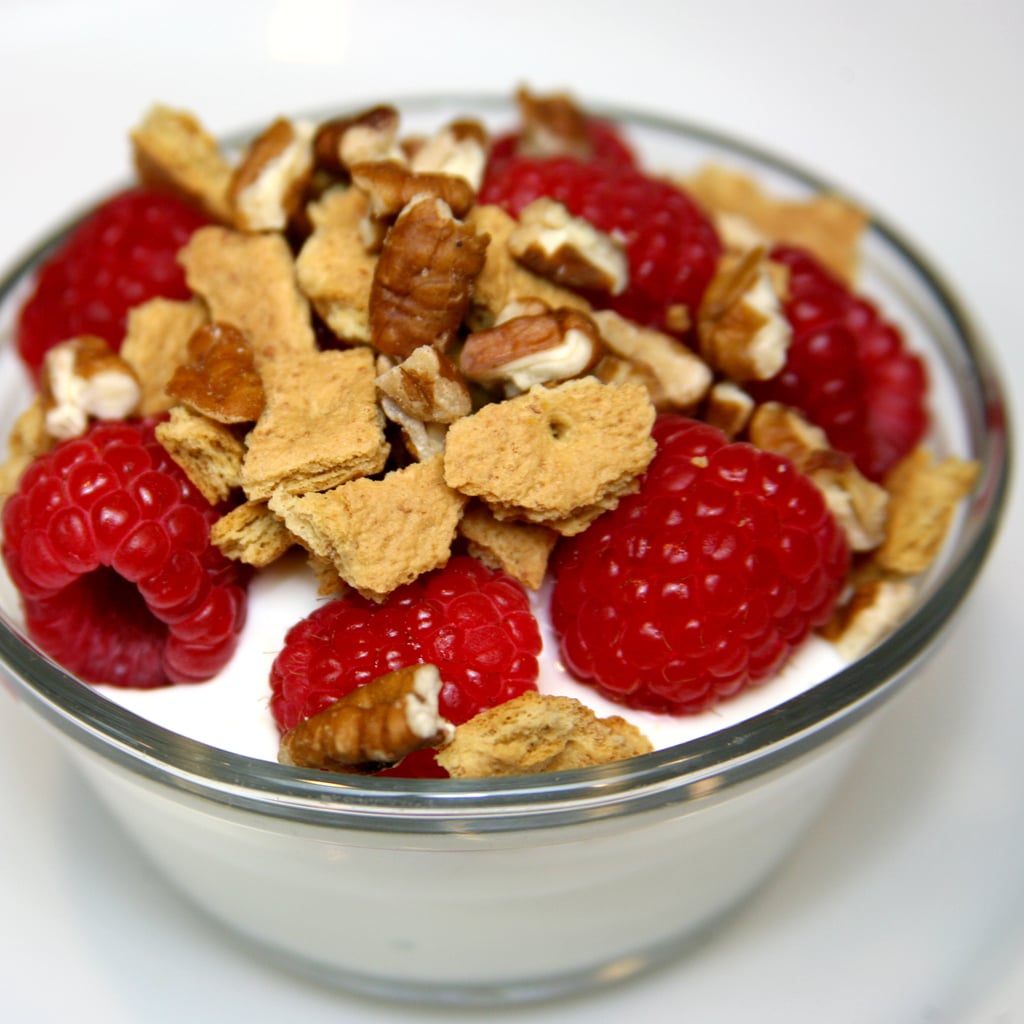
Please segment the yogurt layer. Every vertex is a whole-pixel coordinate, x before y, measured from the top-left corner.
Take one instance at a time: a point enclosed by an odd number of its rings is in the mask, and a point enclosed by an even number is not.
[[[99,684],[95,689],[120,706],[174,732],[236,754],[275,761],[280,737],[269,709],[269,671],[289,628],[325,600],[316,594],[316,583],[299,554],[286,558],[256,575],[251,583],[248,619],[236,654],[226,669],[210,681],[141,691]],[[843,660],[832,643],[812,635],[776,676],[698,715],[676,716],[637,711],[615,704],[573,678],[560,663],[557,643],[548,618],[549,585],[530,595],[543,638],[538,689],[543,693],[574,697],[591,707],[598,716],[619,715],[637,725],[659,749],[700,737],[759,714],[803,692],[841,669]]]

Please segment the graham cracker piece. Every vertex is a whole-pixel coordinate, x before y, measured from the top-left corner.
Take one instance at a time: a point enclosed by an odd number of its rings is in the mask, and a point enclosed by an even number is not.
[[[229,223],[233,214],[227,197],[233,168],[222,154],[217,142],[192,114],[157,103],[145,115],[140,123],[131,133],[134,160],[139,178],[144,184],[173,192],[192,204],[198,206],[216,220]]]
[[[50,451],[56,442],[46,430],[46,414],[42,398],[37,394],[29,406],[18,416],[9,435],[7,457],[0,467],[0,507],[6,498],[16,491],[21,475],[34,459]]]
[[[829,268],[847,282],[852,282],[857,276],[860,240],[868,222],[866,213],[847,200],[835,195],[820,195],[804,200],[789,200],[771,196],[754,180],[741,172],[718,165],[709,165],[679,184],[713,215],[740,216],[770,241],[794,244],[809,249]]]
[[[512,304],[528,299],[539,300],[552,309],[567,307],[589,310],[591,306],[583,297],[572,291],[554,284],[543,277],[528,270],[514,258],[509,247],[509,239],[518,225],[516,220],[499,206],[484,204],[473,207],[465,219],[478,234],[490,236],[483,267],[475,279],[468,318],[472,329],[481,329],[493,326],[502,311]]]
[[[977,463],[953,456],[938,460],[927,449],[917,448],[902,460],[887,476],[884,486],[890,495],[886,538],[874,554],[875,562],[884,569],[897,574],[912,575],[922,572],[930,566],[941,548],[959,503],[970,491],[974,485],[979,469]]]
[[[295,496],[279,491],[272,496],[268,505],[315,556],[331,561],[342,580],[370,600],[381,601],[394,589],[447,562],[466,498],[444,484],[441,456],[392,471],[379,480],[359,479],[327,492]]]
[[[444,458],[446,483],[465,494],[482,498],[499,519],[516,518],[553,525],[595,505],[612,508],[620,496],[631,491],[654,455],[655,445],[650,435],[655,413],[645,386],[636,383],[604,384],[593,378],[582,378],[550,388],[538,385],[522,396],[482,407],[479,411],[452,424],[447,434]]]
[[[469,553],[489,567],[502,570],[530,589],[537,590],[544,580],[550,555],[558,538],[558,534],[545,526],[497,520],[484,504],[474,501],[467,506],[459,523],[459,532],[467,541]]]
[[[240,486],[242,461],[245,451],[244,445],[228,427],[184,406],[175,406],[170,412],[170,418],[155,427],[156,438],[208,501],[214,505],[226,500],[234,489]]]
[[[250,500],[267,500],[276,490],[294,494],[327,490],[353,479],[381,471],[390,450],[384,435],[384,420],[376,401],[374,356],[369,348],[357,348],[298,354],[265,367],[263,378],[266,407],[247,439],[248,448],[242,465],[242,486]]]
[[[198,298],[184,301],[154,298],[131,309],[128,314],[126,334],[119,353],[132,368],[139,380],[141,392],[139,416],[155,416],[169,410],[177,402],[164,391],[177,367],[186,363],[189,357],[188,344],[192,334],[207,322],[206,308]]]
[[[251,343],[257,368],[261,369],[267,363],[315,352],[317,347],[308,302],[298,289],[293,258],[285,238],[277,233],[248,234],[219,226],[210,226],[198,229],[179,253],[179,261],[185,269],[188,287],[206,302],[212,320],[230,324],[243,332]]]
[[[337,187],[329,190],[316,202],[306,207],[314,229],[300,250],[296,263],[297,284],[331,331],[341,339],[350,342],[369,343],[371,336],[369,318],[370,291],[378,256],[366,250],[359,227],[367,216],[368,196],[356,187]]]
[[[296,544],[295,538],[276,515],[270,511],[266,503],[249,501],[237,506],[214,523],[211,528],[210,539],[225,556],[261,569],[277,560]]]
[[[533,690],[482,712],[456,728],[453,740],[436,754],[436,760],[454,777],[490,777],[558,771],[599,765],[650,752],[654,747],[638,728],[619,716],[600,718],[589,708],[574,698],[539,694]]]

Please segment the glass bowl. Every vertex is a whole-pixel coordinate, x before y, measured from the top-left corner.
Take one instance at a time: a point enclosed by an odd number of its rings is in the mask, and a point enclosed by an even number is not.
[[[923,580],[913,614],[868,654],[805,691],[689,741],[606,767],[494,780],[410,780],[332,775],[293,768],[210,746],[153,724],[71,676],[33,647],[21,630],[17,595],[5,575],[0,580],[0,659],[23,706],[49,724],[69,756],[152,862],[196,905],[280,964],[353,990],[421,1001],[483,1003],[547,997],[617,981],[675,956],[749,896],[786,856],[842,779],[886,703],[939,646],[947,624],[978,576],[996,534],[1009,474],[1009,445],[1005,402],[992,358],[952,292],[910,244],[876,218],[865,235],[860,289],[878,302],[927,361],[932,380],[933,449],[977,460],[981,472],[939,560]],[[613,108],[594,111],[624,124],[643,161],[651,169],[685,173],[714,160],[752,173],[770,190],[794,196],[841,190],[776,156],[701,127]],[[36,263],[67,228],[61,228],[30,252],[0,284],[0,428],[5,438],[28,393],[29,383],[13,354],[12,325]],[[420,132],[467,113],[501,128],[515,119],[508,99],[454,96],[399,102],[404,128]]]

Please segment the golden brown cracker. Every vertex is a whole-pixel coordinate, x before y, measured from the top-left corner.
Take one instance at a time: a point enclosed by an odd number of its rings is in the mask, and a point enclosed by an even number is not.
[[[544,580],[550,555],[559,535],[547,527],[534,524],[499,521],[482,503],[472,502],[465,510],[459,524],[459,533],[467,540],[469,552],[489,567],[502,570],[532,590],[538,589]]]
[[[227,499],[233,490],[240,486],[242,461],[245,451],[243,443],[229,428],[184,406],[176,406],[171,410],[169,419],[157,425],[155,432],[158,441],[210,503],[215,505]]]
[[[257,368],[261,369],[267,363],[313,353],[317,348],[308,301],[297,288],[293,256],[284,237],[276,233],[248,234],[218,226],[208,226],[197,230],[179,254],[189,287],[206,302],[212,320],[228,323],[245,333],[252,346]]]
[[[261,569],[277,560],[296,544],[296,540],[278,516],[270,511],[266,503],[249,501],[237,506],[217,520],[211,527],[210,538],[225,556]]]
[[[251,500],[267,499],[277,489],[293,494],[326,490],[352,479],[382,470],[389,450],[384,437],[383,418],[376,401],[374,359],[367,347],[296,355],[264,369],[265,410],[247,438],[248,449],[242,468],[242,485]]]
[[[649,434],[655,415],[646,388],[639,384],[605,385],[591,377],[548,388],[536,386],[524,395],[487,406],[450,426],[446,440],[445,476],[449,485],[468,495],[482,498],[502,519],[515,515],[530,522],[560,521],[596,504],[603,504],[630,490],[653,456],[655,445]]]
[[[300,251],[296,263],[298,286],[334,334],[344,341],[368,343],[370,339],[369,308],[371,286],[378,257],[365,249],[359,228],[367,213],[368,198],[361,190],[353,187],[335,187],[307,208],[314,229]]]
[[[207,322],[206,306],[198,299],[184,301],[154,298],[129,310],[126,334],[119,354],[131,366],[139,380],[141,392],[139,412],[143,416],[154,416],[169,410],[177,401],[164,391],[177,367],[188,361],[188,343],[193,333]]]
[[[294,496],[278,491],[270,498],[269,506],[314,555],[332,562],[340,578],[371,600],[382,600],[394,589],[447,562],[465,498],[444,484],[441,457],[437,457],[393,471],[378,480],[358,479],[327,492]]]
[[[835,195],[818,195],[805,200],[790,200],[771,196],[754,180],[741,172],[718,165],[708,165],[680,184],[709,211],[741,216],[771,241],[791,243],[809,249],[829,268],[847,282],[855,280],[858,270],[860,241],[868,222],[867,214],[849,201]]]
[[[978,474],[978,463],[951,456],[938,461],[924,448],[918,448],[898,463],[884,481],[890,496],[886,539],[875,553],[875,562],[888,571],[905,575],[912,575],[923,571],[931,565],[941,548],[959,503],[972,489]]]
[[[575,698],[545,695],[529,691],[516,698],[484,711],[456,729],[454,739],[437,753],[437,761],[454,777],[491,777],[566,770],[599,765],[650,752],[653,746],[639,729],[618,715],[602,719]]]
[[[142,120],[131,133],[134,160],[139,178],[145,184],[173,192],[192,204],[200,207],[215,219],[228,223],[231,218],[228,190],[232,174],[232,166],[221,152],[217,142],[191,113],[156,104],[147,111]]]

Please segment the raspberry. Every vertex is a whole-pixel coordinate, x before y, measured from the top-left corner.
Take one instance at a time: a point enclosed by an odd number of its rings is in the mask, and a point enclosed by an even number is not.
[[[224,557],[209,541],[209,526],[218,515],[156,441],[152,422],[128,421],[94,425],[83,437],[63,442],[29,466],[3,510],[3,556],[11,578],[21,593],[28,635],[50,656],[85,681],[140,688],[205,680],[218,672],[232,656],[247,612],[244,569]]]
[[[818,489],[787,460],[744,443],[729,443],[717,429],[672,413],[658,417],[653,433],[659,448],[638,490],[596,521],[587,531],[562,543],[556,556],[551,610],[564,661],[571,672],[609,698],[639,709],[681,714],[700,711],[775,673],[811,630],[829,619],[850,564],[847,546]]]
[[[715,271],[722,246],[710,222],[687,194],[668,182],[648,177],[632,165],[610,158],[586,163],[568,156],[545,158],[518,157],[491,162],[480,192],[479,202],[497,204],[516,217],[524,206],[540,196],[550,196],[599,229],[624,240],[631,274],[627,289],[619,296],[587,295],[595,306],[612,309],[641,324],[672,331],[671,307],[686,306],[692,323],[704,292]]]
[[[62,341],[87,333],[104,338],[115,350],[121,348],[128,309],[153,297],[184,299],[190,297],[183,270],[176,261],[177,252],[187,241],[194,230],[208,222],[201,213],[172,196],[138,187],[121,193],[103,203],[76,227],[40,267],[34,291],[21,311],[17,334],[18,349],[25,364],[37,373],[47,350]]]
[[[796,247],[778,246],[771,255],[790,269],[789,295],[784,308],[794,332],[785,367],[773,380],[750,388],[758,400],[776,400],[794,406],[825,431],[833,447],[848,454],[868,478],[878,481],[920,441],[929,426],[925,400],[928,385],[923,361],[907,350],[898,328],[885,321],[869,301],[852,293],[843,283],[830,275],[810,254]]]
[[[638,166],[634,153],[614,124],[599,118],[589,117],[586,122],[590,154],[586,162],[606,165],[613,168],[634,169]],[[508,163],[521,156],[522,132],[512,131],[494,138],[488,157],[488,172],[493,178],[503,173]]]
[[[469,556],[454,556],[446,566],[397,589],[381,605],[350,594],[326,604],[291,628],[271,670],[271,710],[282,733],[361,685],[401,667],[421,663],[436,664],[444,681],[439,702],[441,714],[458,725],[481,711],[535,688],[542,640],[523,588],[508,575],[488,569]]]

